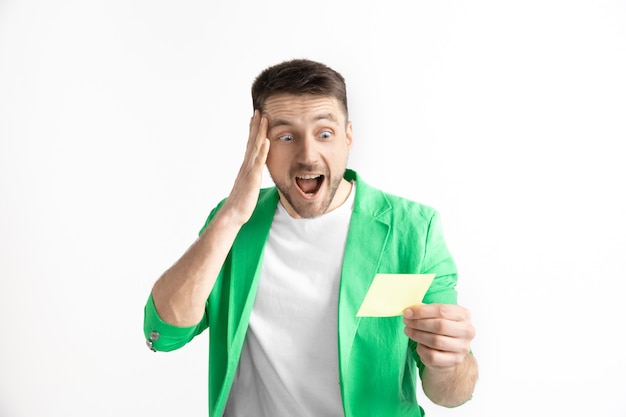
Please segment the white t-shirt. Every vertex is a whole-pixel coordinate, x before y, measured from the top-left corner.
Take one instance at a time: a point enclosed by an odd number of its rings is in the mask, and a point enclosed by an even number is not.
[[[356,187],[353,183],[351,194],[343,205],[320,217],[309,219],[294,219],[278,204],[266,245],[258,289],[236,375],[224,415],[228,417],[293,417],[344,416],[339,385],[337,328],[339,283],[345,246]]]

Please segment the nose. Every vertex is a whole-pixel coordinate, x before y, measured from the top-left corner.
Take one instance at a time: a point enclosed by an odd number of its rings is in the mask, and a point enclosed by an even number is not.
[[[318,144],[313,135],[308,134],[302,138],[298,151],[298,162],[305,164],[313,165],[318,162],[319,156]]]

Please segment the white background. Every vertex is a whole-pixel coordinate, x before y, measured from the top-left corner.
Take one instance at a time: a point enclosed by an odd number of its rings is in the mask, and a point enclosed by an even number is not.
[[[626,2],[617,0],[457,1],[185,1],[72,1],[0,0],[0,416],[207,416],[207,337],[205,333],[181,350],[167,354],[147,351],[142,332],[143,308],[153,282],[191,244],[210,209],[229,192],[244,151],[251,106],[249,88],[254,77],[267,66],[291,58],[313,58],[336,68],[347,78],[355,141],[349,164],[374,186],[431,205],[441,211],[446,237],[460,269],[459,302],[471,309],[478,333],[473,346],[482,374],[473,401],[452,411],[432,405],[417,392],[429,416],[626,416],[626,359],[624,286],[626,253]]]

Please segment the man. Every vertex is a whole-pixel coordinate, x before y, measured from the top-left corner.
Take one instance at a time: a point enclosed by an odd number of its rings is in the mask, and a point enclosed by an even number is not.
[[[145,308],[144,331],[152,350],[175,350],[209,327],[209,413],[214,416],[420,416],[424,414],[416,399],[416,381],[419,372],[424,392],[433,402],[450,407],[462,404],[471,397],[477,377],[477,366],[469,347],[475,333],[468,310],[456,304],[456,268],[444,242],[437,212],[429,207],[375,190],[346,166],[353,140],[352,125],[348,118],[345,82],[341,75],[325,65],[307,60],[290,60],[265,69],[252,85],[253,111],[245,156],[231,192],[211,213],[199,237],[181,258],[156,281]],[[376,273],[432,273],[437,274],[422,303],[406,309],[403,317],[356,317],[356,313]],[[263,166],[267,167],[276,187],[261,189]]]

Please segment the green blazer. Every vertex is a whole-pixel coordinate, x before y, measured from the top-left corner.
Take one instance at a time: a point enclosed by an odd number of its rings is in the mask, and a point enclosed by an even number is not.
[[[416,344],[405,335],[402,317],[356,317],[357,312],[376,273],[435,273],[436,277],[423,301],[427,303],[456,303],[456,266],[445,244],[438,214],[431,208],[378,190],[368,185],[353,171],[347,169],[345,179],[356,182],[356,192],[345,251],[340,284],[338,308],[338,345],[340,385],[345,416],[422,416],[423,412],[416,399],[418,374],[424,369],[415,349]],[[209,415],[222,416],[238,364],[258,283],[264,247],[279,198],[276,187],[261,189],[257,206],[251,218],[241,229],[222,268],[215,285],[207,301],[204,318],[195,326],[182,328],[169,325],[160,319],[150,296],[145,308],[144,331],[152,350],[169,351],[179,348],[209,327]],[[222,205],[223,201],[210,214],[205,227]]]

